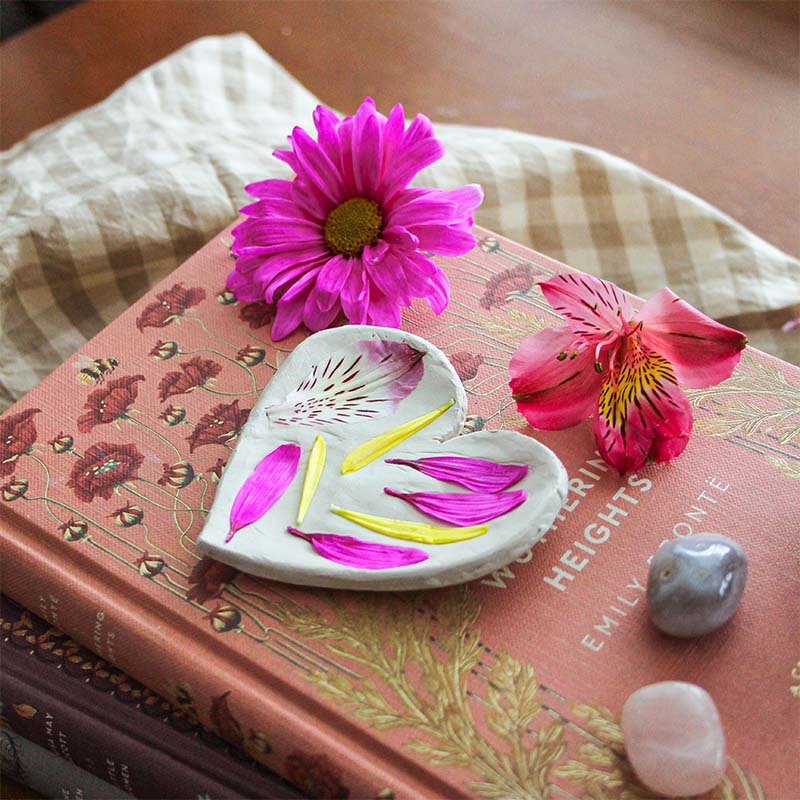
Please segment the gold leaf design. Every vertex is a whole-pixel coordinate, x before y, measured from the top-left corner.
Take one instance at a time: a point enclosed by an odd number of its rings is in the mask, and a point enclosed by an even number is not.
[[[479,603],[463,585],[437,597],[435,611],[425,612],[426,594],[388,595],[315,593],[326,610],[311,609],[286,598],[276,609],[282,624],[304,639],[318,640],[336,660],[362,670],[360,677],[352,670],[312,670],[307,677],[320,692],[377,730],[403,730],[411,734],[402,746],[434,765],[462,768],[478,775],[466,787],[477,796],[491,800],[549,800],[562,782],[580,787],[582,800],[655,800],[655,796],[637,780],[625,756],[621,725],[609,709],[581,702],[571,708],[583,740],[566,739],[564,718],[545,708],[543,694],[533,666],[504,651],[488,653],[475,627],[480,613]],[[730,760],[734,779],[727,777],[715,791],[714,800],[759,800],[764,797],[757,779]],[[483,675],[483,690],[476,687],[476,675]]]
[[[769,455],[768,458],[769,462],[785,475],[787,477],[800,480],[800,461],[791,461],[781,456]]]
[[[482,319],[480,324],[484,331],[502,341],[516,347],[524,338],[559,323],[557,318],[548,319],[540,313],[527,313],[516,308],[507,307],[503,311],[499,311]]]
[[[726,438],[736,435],[753,436],[758,433],[770,433],[781,446],[800,439],[800,386],[790,384],[785,374],[778,366],[745,353],[739,366],[731,377],[721,384],[704,389],[686,391],[692,406],[711,412],[697,419],[698,429],[711,435]]]
[[[308,638],[322,640],[330,653],[364,668],[370,675],[359,679],[348,672],[312,671],[308,678],[323,693],[378,730],[404,728],[417,734],[404,745],[433,764],[467,768],[479,773],[481,780],[469,785],[471,790],[483,798],[549,798],[549,772],[564,751],[562,722],[553,720],[533,735],[529,729],[542,710],[539,684],[531,664],[523,664],[506,653],[499,653],[488,674],[486,723],[504,745],[499,748],[478,725],[468,687],[484,651],[474,627],[481,608],[464,586],[448,592],[436,607],[435,617],[419,611],[423,596],[418,594],[416,603],[390,596],[353,596],[350,603],[330,603],[330,616],[287,600],[277,608],[282,621],[293,632]],[[421,676],[421,686],[410,677],[417,671]],[[380,690],[376,681],[391,691]]]

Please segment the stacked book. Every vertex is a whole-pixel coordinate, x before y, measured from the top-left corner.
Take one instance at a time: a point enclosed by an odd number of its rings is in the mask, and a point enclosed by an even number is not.
[[[222,471],[260,391],[301,336],[276,344],[268,337],[274,309],[263,303],[239,304],[224,286],[232,261],[221,234],[84,348],[78,364],[67,362],[0,419],[0,532],[5,600],[3,607],[3,714],[14,735],[105,782],[82,796],[197,797],[291,797],[273,772],[290,782],[304,798],[645,797],[625,758],[618,713],[628,694],[643,685],[668,678],[697,682],[713,695],[726,728],[730,766],[720,798],[796,797],[797,777],[787,765],[798,735],[798,551],[794,542],[800,523],[800,375],[796,368],[749,350],[732,378],[720,386],[690,393],[696,433],[678,460],[620,478],[596,454],[589,424],[562,432],[532,433],[518,414],[508,391],[507,362],[524,336],[559,322],[535,285],[567,267],[482,230],[480,244],[471,254],[441,261],[453,287],[452,302],[438,319],[423,305],[408,310],[402,325],[446,351],[468,390],[471,405],[465,433],[485,428],[527,431],[555,450],[571,477],[569,496],[551,532],[515,562],[471,584],[427,593],[366,593],[323,591],[251,578],[199,554],[195,543]],[[750,556],[751,576],[740,610],[722,631],[688,643],[662,636],[647,620],[644,597],[648,560],[662,541],[711,530],[735,538]]]

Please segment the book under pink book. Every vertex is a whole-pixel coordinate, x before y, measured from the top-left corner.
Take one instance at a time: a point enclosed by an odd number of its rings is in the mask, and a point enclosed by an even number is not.
[[[717,387],[688,393],[695,412],[695,434],[681,458],[621,478],[596,455],[589,423],[561,432],[535,433],[518,414],[508,391],[507,363],[523,336],[559,322],[535,285],[567,267],[480,229],[473,253],[440,261],[454,286],[452,304],[438,319],[422,304],[405,313],[403,326],[447,352],[467,388],[471,405],[465,433],[485,428],[523,431],[550,446],[568,467],[571,491],[556,523],[541,542],[509,566],[468,585],[426,593],[355,593],[307,589],[252,578],[198,555],[195,544],[217,482],[255,399],[300,336],[275,344],[270,341],[271,306],[239,303],[223,288],[231,262],[225,234],[216,238],[81,350],[83,367],[67,362],[0,419],[3,591],[152,688],[179,703],[189,696],[205,721],[313,797],[648,798],[628,767],[618,720],[626,696],[642,685],[670,678],[695,682],[711,692],[723,720],[729,750],[729,773],[713,794],[720,799],[799,796],[800,608],[800,370],[749,349],[732,378]],[[662,541],[701,532],[720,532],[738,541],[749,555],[750,577],[741,606],[725,628],[697,640],[677,640],[661,634],[648,621],[644,593],[649,559]]]

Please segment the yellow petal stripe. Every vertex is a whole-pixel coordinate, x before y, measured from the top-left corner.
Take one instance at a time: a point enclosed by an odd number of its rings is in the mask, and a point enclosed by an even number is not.
[[[603,382],[599,399],[599,413],[611,427],[618,429],[625,425],[632,405],[648,404],[660,415],[652,400],[659,400],[665,393],[665,388],[677,384],[675,373],[669,361],[659,354],[646,350],[631,341],[622,366],[617,374],[613,374]]]
[[[408,540],[431,544],[446,544],[469,539],[485,534],[489,529],[489,525],[482,525],[466,527],[443,527],[421,522],[416,522],[390,519],[352,511],[333,506],[331,510],[338,515],[372,531],[395,538]]]
[[[345,458],[341,466],[341,474],[347,474],[359,470],[381,456],[437,419],[454,405],[455,401],[451,399],[446,404],[435,410],[376,436],[352,450]]]
[[[326,446],[322,437],[318,434],[310,453],[303,484],[296,523],[298,526],[302,524],[309,508],[319,483],[326,463]]]

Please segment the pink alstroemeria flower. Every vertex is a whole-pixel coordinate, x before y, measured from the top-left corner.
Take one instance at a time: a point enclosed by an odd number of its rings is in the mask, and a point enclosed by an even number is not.
[[[519,410],[533,427],[546,430],[564,429],[594,415],[594,431],[599,452],[604,460],[623,474],[640,469],[649,458],[658,463],[676,458],[686,447],[692,428],[691,407],[678,382],[692,389],[713,386],[730,377],[747,342],[744,335],[709,318],[665,288],[655,294],[637,311],[628,295],[611,283],[585,274],[564,273],[539,284],[550,305],[565,318],[568,324],[543,331],[524,339],[510,363],[511,389]]]
[[[277,304],[271,337],[278,342],[302,324],[314,332],[330,326],[341,312],[351,323],[400,327],[402,307],[410,306],[413,298],[425,298],[436,315],[442,312],[449,302],[450,286],[446,275],[428,255],[460,256],[476,246],[472,232],[473,214],[484,196],[478,184],[451,190],[408,186],[417,173],[443,156],[444,149],[427,117],[418,114],[406,128],[402,105],[396,105],[386,117],[378,112],[371,98],[366,98],[354,116],[342,118],[320,105],[313,114],[317,140],[297,126],[289,137],[290,150],[276,150],[273,155],[288,165],[297,176],[292,180],[267,179],[244,187],[257,200],[240,210],[248,218],[232,230],[236,263],[226,285],[241,302],[264,301]]]

